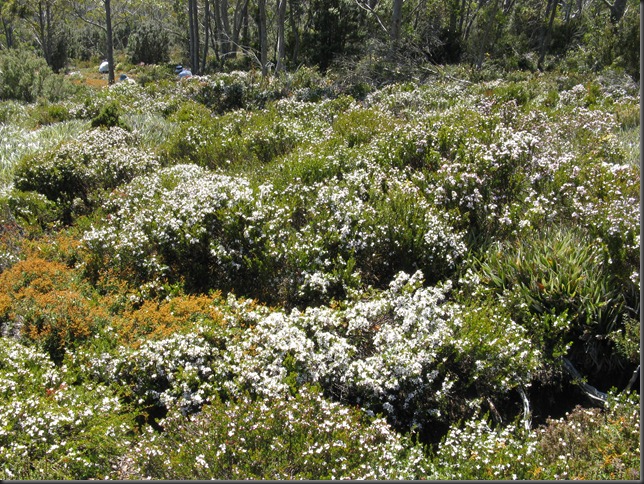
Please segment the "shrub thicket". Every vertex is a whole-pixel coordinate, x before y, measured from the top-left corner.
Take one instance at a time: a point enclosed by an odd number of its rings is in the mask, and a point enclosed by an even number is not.
[[[127,48],[130,61],[134,64],[142,63],[149,64],[161,64],[169,61],[169,38],[166,30],[150,22],[144,22],[137,25],[134,31],[129,35]]]
[[[8,49],[0,51],[0,99],[5,100],[11,99],[28,102],[33,102],[42,97],[53,102],[65,99],[75,90],[63,77],[54,73],[43,58],[28,50],[20,50]]]
[[[43,196],[55,205],[60,221],[68,224],[77,216],[85,214],[97,207],[110,191],[140,174],[158,166],[158,160],[152,153],[137,149],[135,136],[118,127],[114,127],[108,130],[101,128],[84,133],[75,140],[64,143],[53,149],[27,156],[16,166],[14,182],[17,189],[23,192],[34,192]],[[23,195],[14,198],[14,204],[18,207],[22,207],[21,201],[31,200]],[[19,215],[22,209],[18,209]]]
[[[500,80],[486,62],[472,77],[464,67],[445,68],[448,77],[354,90],[345,82],[334,83],[308,70],[260,82],[254,73],[234,73],[147,84],[121,83],[59,103],[5,101],[0,105],[3,208],[0,242],[0,477],[256,477],[597,478],[637,478],[639,399],[625,391],[639,361],[639,173],[632,144],[639,122],[638,87],[616,70],[597,76],[515,72]],[[603,409],[573,409],[586,398],[558,365],[563,355],[608,397]],[[132,131],[113,126],[89,129],[92,118],[125,123]]]

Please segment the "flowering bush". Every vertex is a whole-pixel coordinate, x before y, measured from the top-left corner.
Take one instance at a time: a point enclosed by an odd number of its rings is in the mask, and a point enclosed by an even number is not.
[[[106,316],[90,300],[91,289],[77,280],[74,273],[63,264],[33,257],[24,261],[20,261],[0,274],[0,326],[3,335],[9,335],[37,342],[56,361],[60,362],[66,349],[76,346],[94,335]]]
[[[408,438],[401,438],[381,419],[371,420],[358,410],[328,401],[316,389],[303,388],[296,396],[279,399],[254,400],[245,395],[237,399],[225,401],[215,399],[194,416],[186,417],[178,412],[172,412],[162,423],[165,432],[159,434],[148,427],[139,443],[121,464],[119,478],[188,479],[328,479],[337,478],[372,479],[414,479],[424,475],[424,457],[420,447],[413,446]]]
[[[138,174],[144,173],[158,167],[158,160],[152,153],[140,150],[135,147],[136,138],[123,129],[116,127],[108,130],[93,130],[81,135],[74,141],[63,144],[55,149],[23,159],[16,168],[14,181],[16,189],[23,191],[33,191],[41,194],[57,204],[61,213],[60,218],[66,222],[70,222],[73,216],[85,213],[94,208],[105,197],[105,193],[130,180]]]
[[[557,363],[564,354],[602,392],[624,388],[639,360],[639,174],[633,144],[639,101],[636,87],[617,78],[518,73],[507,79],[470,83],[446,78],[367,89],[356,85],[357,101],[326,80],[314,84],[311,73],[260,81],[253,73],[234,73],[139,85],[124,82],[59,104],[72,120],[27,131],[44,116],[40,107],[0,104],[2,173],[4,199],[0,243],[0,467],[3,477],[218,478],[489,478],[638,478],[637,399],[610,393],[604,410],[572,409],[582,399]],[[110,105],[119,108],[119,119],[130,129],[88,130],[88,121]],[[17,158],[28,153],[16,170],[15,189],[10,186]],[[548,421],[545,417],[567,410],[566,419]],[[558,387],[566,402],[543,390]],[[6,124],[12,114],[22,114],[20,124]],[[62,221],[68,225],[55,234],[48,232]],[[412,442],[437,445],[426,450]]]
[[[133,428],[133,418],[112,388],[86,381],[77,386],[73,373],[66,366],[55,367],[48,355],[7,338],[0,338],[0,475],[4,479],[75,479],[102,478],[109,475],[119,455],[129,446]]]
[[[574,479],[639,479],[640,454],[638,442],[640,432],[639,409],[639,396],[627,393],[619,396],[610,393],[606,409],[577,407],[560,419],[549,419],[545,424],[534,430],[528,430],[516,424],[493,426],[487,418],[470,419],[460,426],[453,426],[441,442],[431,461],[430,479],[527,479],[531,480]]]
[[[591,479],[596,480],[611,479],[638,479],[640,475],[641,454],[638,444],[640,436],[640,396],[630,392],[618,395],[610,392],[605,410],[577,407],[560,419],[549,419],[547,425],[535,431],[537,442],[536,454],[539,459],[532,473],[535,479]]]
[[[230,287],[230,281],[234,279],[243,254],[243,205],[251,200],[252,191],[244,179],[210,173],[194,165],[177,165],[134,180],[121,190],[113,193],[106,208],[111,214],[106,226],[88,231],[85,240],[100,266],[113,267],[126,277],[130,275],[136,282],[158,284],[167,278],[185,278],[188,288],[206,290],[215,286],[214,280],[222,287]]]
[[[574,232],[548,230],[536,236],[510,243],[493,245],[484,257],[474,277],[469,279],[472,292],[485,292],[488,287],[501,299],[517,320],[529,330],[534,342],[542,348],[548,356],[556,358],[566,353],[572,344],[572,352],[580,362],[588,358],[588,368],[617,363],[610,361],[615,353],[606,349],[605,337],[620,326],[624,302],[616,286],[611,282],[602,250]],[[583,347],[577,347],[583,340]]]
[[[469,480],[489,480],[530,479],[537,444],[535,435],[526,431],[516,424],[494,428],[486,418],[467,420],[463,426],[453,426],[441,442],[432,460],[433,467],[429,474],[430,479]]]

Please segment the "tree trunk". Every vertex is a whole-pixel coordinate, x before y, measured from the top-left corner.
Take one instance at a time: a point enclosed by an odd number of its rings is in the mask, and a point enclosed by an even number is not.
[[[260,53],[260,61],[262,74],[265,78],[268,74],[268,49],[266,11],[266,0],[258,0],[258,14]]]
[[[543,70],[543,64],[545,57],[547,46],[549,42],[552,28],[556,14],[558,4],[558,0],[549,0],[549,7],[546,14],[550,13],[550,17],[546,28],[542,36],[540,46],[540,53],[537,66],[539,70]]]
[[[6,48],[9,49],[13,48],[13,28],[10,22],[9,22],[4,18],[2,18],[2,21],[3,27],[6,43]]]
[[[104,0],[105,11],[106,27],[106,44],[108,68],[108,84],[112,85],[115,81],[114,66],[113,43],[113,37],[111,15],[111,0]]]
[[[612,23],[616,24],[620,21],[624,14],[627,6],[627,0],[614,0],[614,4],[609,4],[608,0],[602,0],[609,8],[611,13],[610,18]]]
[[[291,29],[293,33],[294,37],[294,44],[292,54],[292,64],[297,65],[298,61],[300,46],[300,32],[298,24],[295,17],[296,13],[295,14],[296,7],[294,4],[295,0],[289,0],[290,4],[290,13],[289,17],[291,25]]]
[[[234,41],[234,36],[231,36],[230,24],[228,14],[228,0],[220,0],[219,5],[219,13],[218,11],[221,33],[221,44],[222,56],[224,59],[235,51],[236,47],[232,45],[231,40]]]
[[[188,50],[189,56],[189,63],[193,63],[194,39],[194,32],[193,9],[193,0],[188,0],[188,15],[189,35],[188,42],[189,46]]]
[[[204,48],[201,67],[200,72],[205,72],[206,68],[207,57],[209,48],[210,22],[210,7],[209,0],[205,0],[204,3]]]
[[[43,1],[38,1],[38,35],[44,57],[48,65],[51,65],[51,41],[49,33],[49,20],[48,16],[49,12],[49,4],[43,5]]]
[[[189,43],[189,49],[190,63],[194,74],[199,74],[200,65],[199,60],[199,49],[200,45],[199,38],[199,24],[197,0],[189,0],[188,4],[189,10],[189,32],[190,36]]]
[[[233,41],[235,44],[235,48],[236,50],[236,45],[240,43],[240,35],[243,39],[245,36],[241,34],[243,27],[244,29],[245,22],[247,22],[248,4],[248,0],[238,0],[233,19]]]
[[[495,21],[499,7],[499,0],[493,0],[493,3],[491,11],[485,25],[483,35],[480,41],[478,57],[476,64],[477,69],[480,69],[482,67],[483,61],[489,45],[493,30],[495,26]]]
[[[574,366],[571,361],[564,357],[562,360],[564,368],[571,378],[573,383],[579,386],[586,396],[593,401],[593,402],[602,406],[606,403],[608,396],[607,394],[598,390],[591,385],[585,382],[582,376]]]
[[[277,49],[277,60],[275,70],[275,74],[278,74],[282,69],[285,56],[285,21],[287,0],[278,0],[277,9],[277,26],[278,30]]]
[[[400,35],[402,19],[402,12],[403,0],[393,0],[392,20],[390,32],[391,52],[392,58],[397,54],[399,49]]]

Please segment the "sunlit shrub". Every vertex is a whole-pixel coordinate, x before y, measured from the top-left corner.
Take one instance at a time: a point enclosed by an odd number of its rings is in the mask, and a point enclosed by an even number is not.
[[[501,480],[530,479],[536,444],[536,437],[515,424],[494,427],[488,418],[469,419],[462,425],[455,425],[451,427],[432,457],[433,468],[428,477],[432,479],[467,480]]]
[[[22,480],[103,478],[111,473],[118,459],[131,444],[134,419],[112,388],[88,382],[79,385],[75,384],[74,373],[65,367],[56,368],[47,355],[29,346],[25,346],[8,338],[0,338],[0,478]]]
[[[69,87],[63,87],[64,79],[52,71],[43,58],[28,50],[3,49],[0,55],[0,100],[13,99],[28,102],[35,102],[40,96],[44,96],[51,101],[59,101],[71,93]]]
[[[494,314],[493,309],[477,312],[443,301],[447,288],[422,288],[420,274],[410,277],[401,273],[381,296],[349,305],[344,311],[332,312],[324,310],[303,312],[297,324],[314,334],[315,347],[319,349],[309,363],[302,361],[302,365],[336,397],[348,399],[383,414],[399,425],[430,429],[430,422],[448,422],[468,415],[472,405],[480,405],[480,399],[503,397],[510,389],[529,384],[531,372],[537,368],[540,356],[531,345],[524,330],[504,316]],[[490,346],[481,347],[484,341],[488,341]]]
[[[158,25],[151,22],[144,22],[139,24],[129,37],[127,48],[130,61],[134,64],[140,63],[153,64],[160,64],[168,61],[169,53],[169,40],[168,33]]]
[[[95,129],[100,127],[107,128],[118,127],[127,130],[127,126],[120,120],[121,110],[117,102],[110,102],[103,105],[96,116],[92,118],[91,124]]]
[[[613,365],[612,352],[604,338],[620,326],[623,307],[623,297],[613,283],[607,266],[606,255],[599,246],[593,244],[590,239],[572,230],[562,228],[545,231],[541,234],[494,245],[487,252],[480,264],[472,281],[475,285],[474,290],[479,292],[489,287],[510,311],[514,318],[528,329],[534,341],[547,355],[555,358],[567,352],[569,346],[573,345],[572,352],[589,367],[602,368],[605,364]]]
[[[252,191],[244,179],[209,173],[195,165],[176,165],[136,179],[121,192],[113,194],[106,209],[112,214],[105,226],[88,232],[84,239],[96,258],[94,264],[115,268],[125,277],[131,277],[138,283],[159,281],[168,277],[172,283],[183,277],[189,290],[205,290],[228,285],[236,276],[235,272],[241,261],[240,245],[244,244],[243,206],[251,199]]]
[[[223,401],[216,398],[202,408],[201,412],[188,418],[175,411],[162,421],[163,433],[149,429],[123,464],[119,478],[191,479],[302,479],[356,478],[367,479],[414,479],[424,475],[424,458],[421,449],[413,445],[408,438],[401,438],[380,419],[372,420],[359,410],[328,401],[317,390],[304,388],[295,396],[278,400],[255,400],[246,395],[234,400]]]
[[[54,226],[59,219],[60,213],[55,203],[42,194],[34,192],[24,192],[13,189],[7,199],[7,204],[10,208],[13,216],[23,224],[29,227],[37,233],[38,228],[46,228]]]
[[[147,301],[136,309],[125,311],[112,321],[113,328],[119,336],[120,341],[136,348],[145,340],[153,340],[166,338],[176,332],[184,332],[189,330],[194,324],[208,320],[210,325],[219,322],[224,324],[222,312],[217,308],[217,302],[212,297],[202,296],[187,296],[183,297],[175,297],[169,300],[159,303]]]
[[[577,407],[560,419],[549,419],[546,425],[535,431],[537,439],[536,455],[539,462],[533,468],[531,478],[538,479],[639,480],[641,466],[640,443],[640,396],[633,393],[615,394],[611,393],[605,409]]]
[[[43,195],[50,201],[55,203],[60,213],[59,217],[61,221],[68,223],[76,216],[86,213],[95,207],[111,190],[128,181],[138,174],[146,172],[158,166],[158,160],[152,153],[138,149],[136,145],[136,137],[120,128],[116,127],[107,130],[98,129],[84,133],[75,140],[62,144],[55,149],[25,157],[15,168],[14,186],[23,192],[32,191]]]
[[[606,409],[577,407],[560,419],[549,419],[543,426],[530,430],[515,423],[507,425],[493,425],[488,418],[473,419],[452,427],[431,457],[431,470],[428,477],[432,479],[477,480],[508,479],[549,480],[555,479],[612,480],[639,480],[640,448],[639,396],[631,394],[610,395]]]
[[[88,299],[91,293],[90,288],[79,283],[73,271],[62,264],[33,257],[15,264],[0,275],[0,286],[3,296],[0,305],[0,317],[3,334],[14,334],[24,339],[36,342],[56,360],[60,361],[66,350],[77,346],[94,335],[97,329],[105,320],[106,315]]]
[[[87,348],[76,352],[74,356],[77,365],[86,365],[85,374],[91,381],[123,385],[130,402],[156,417],[173,407],[178,407],[184,414],[197,412],[213,395],[235,393],[236,386],[233,362],[227,348],[235,342],[235,330],[218,323],[211,324],[206,320],[201,327],[192,324],[192,331],[178,331],[162,339],[145,341],[135,349],[114,345],[106,351],[94,352]],[[114,328],[107,327],[101,337],[110,338]]]

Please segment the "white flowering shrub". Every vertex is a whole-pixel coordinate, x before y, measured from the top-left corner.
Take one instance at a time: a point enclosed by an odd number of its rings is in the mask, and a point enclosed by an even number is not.
[[[224,401],[217,399],[204,406],[200,413],[187,417],[178,412],[173,412],[161,422],[165,432],[161,434],[148,428],[139,443],[122,461],[118,478],[159,479],[310,479],[414,479],[424,476],[426,463],[420,447],[412,445],[409,439],[399,436],[381,419],[370,419],[358,410],[327,400],[315,389],[303,388],[296,396],[279,399],[252,399],[245,395],[237,399]]]
[[[256,308],[226,310],[226,326],[204,320],[172,336],[155,341],[144,341],[137,349],[118,347],[97,356],[80,350],[75,353],[79,363],[96,381],[126,385],[137,404],[162,412],[173,407],[191,414],[216,395],[238,397],[245,393],[276,401],[294,394],[306,383],[318,384],[327,394],[340,401],[358,405],[373,414],[382,413],[391,423],[403,428],[431,429],[430,422],[448,422],[468,415],[483,401],[492,399],[502,403],[514,389],[528,387],[540,360],[524,329],[493,309],[470,309],[445,301],[449,288],[422,288],[422,274],[408,275],[401,273],[384,292],[361,297],[341,308],[318,307],[287,313]],[[228,306],[232,308],[239,304],[229,297]]]
[[[194,165],[178,165],[139,178],[114,193],[103,209],[111,216],[85,235],[85,242],[96,259],[95,264],[107,264],[140,282],[160,284],[165,280],[175,281],[183,278],[189,288],[203,290],[214,288],[228,290],[233,288],[240,294],[290,304],[304,304],[344,297],[349,288],[359,287],[362,276],[368,282],[404,270],[423,269],[435,282],[451,274],[466,250],[462,237],[438,211],[422,199],[412,184],[396,182],[393,173],[379,171],[369,174],[363,167],[347,174],[345,180],[330,184],[315,183],[311,186],[291,184],[279,190],[267,183],[252,191],[247,179],[214,174]],[[386,189],[373,187],[368,181],[379,179],[390,185]]]
[[[49,125],[42,126],[37,129],[29,129],[21,128],[16,124],[0,124],[0,195],[8,194],[13,186],[13,178],[15,167],[22,157],[53,148],[61,143],[77,137],[87,129],[87,123],[80,120],[70,120]],[[21,105],[21,109],[12,115],[20,118],[29,119],[29,108]]]
[[[420,428],[427,427],[432,420],[439,422],[467,414],[469,406],[476,405],[480,398],[502,396],[519,385],[529,385],[531,374],[539,365],[539,355],[531,345],[524,330],[505,317],[489,313],[481,314],[444,301],[449,288],[422,288],[422,274],[418,273],[411,277],[402,272],[380,296],[355,302],[342,311],[308,310],[299,316],[299,323],[314,341],[315,354],[309,358],[308,372],[337,398],[346,399],[388,416],[394,423]]]
[[[625,388],[639,360],[639,177],[636,145],[639,105],[637,87],[609,74],[592,80],[573,75],[522,72],[484,83],[434,76],[421,83],[343,87],[305,72],[260,80],[257,74],[237,72],[139,85],[122,82],[51,108],[0,104],[1,134],[2,206],[9,210],[0,229],[0,357],[0,468],[3,478],[340,478],[521,479],[542,478],[639,478],[639,402],[625,394],[602,409],[571,409],[585,397],[573,388],[560,364],[563,355],[600,391]],[[78,119],[29,132],[31,126],[60,116]],[[86,119],[129,128],[88,131]],[[12,189],[15,162],[28,153],[19,166]],[[564,419],[547,417],[570,410]],[[443,71],[464,77],[465,70]]]
[[[243,216],[243,205],[251,200],[252,191],[245,179],[210,173],[194,165],[177,165],[137,178],[121,190],[113,193],[105,208],[110,214],[107,224],[87,232],[83,239],[96,258],[95,264],[110,266],[138,282],[162,281],[169,277],[185,277],[188,287],[205,290],[218,284],[225,287],[235,278],[244,257]]]
[[[531,479],[534,463],[534,456],[537,445],[536,436],[515,424],[495,428],[486,418],[467,420],[463,426],[453,426],[441,442],[432,460],[433,468],[428,477],[437,480],[502,480]]]
[[[109,474],[118,457],[130,444],[129,438],[133,429],[133,419],[113,388],[85,380],[81,386],[76,384],[74,373],[65,366],[55,367],[48,356],[33,348],[3,337],[0,341],[0,476],[4,479],[75,479],[102,478]]]
[[[72,215],[83,214],[96,207],[111,190],[140,174],[158,168],[159,164],[157,157],[150,152],[141,150],[136,147],[136,137],[121,128],[116,127],[108,130],[92,130],[82,134],[74,140],[63,144],[54,149],[24,158],[15,169],[14,185],[16,189],[25,192],[31,191],[39,193],[56,203],[61,213],[60,218],[64,221],[71,222]]]

